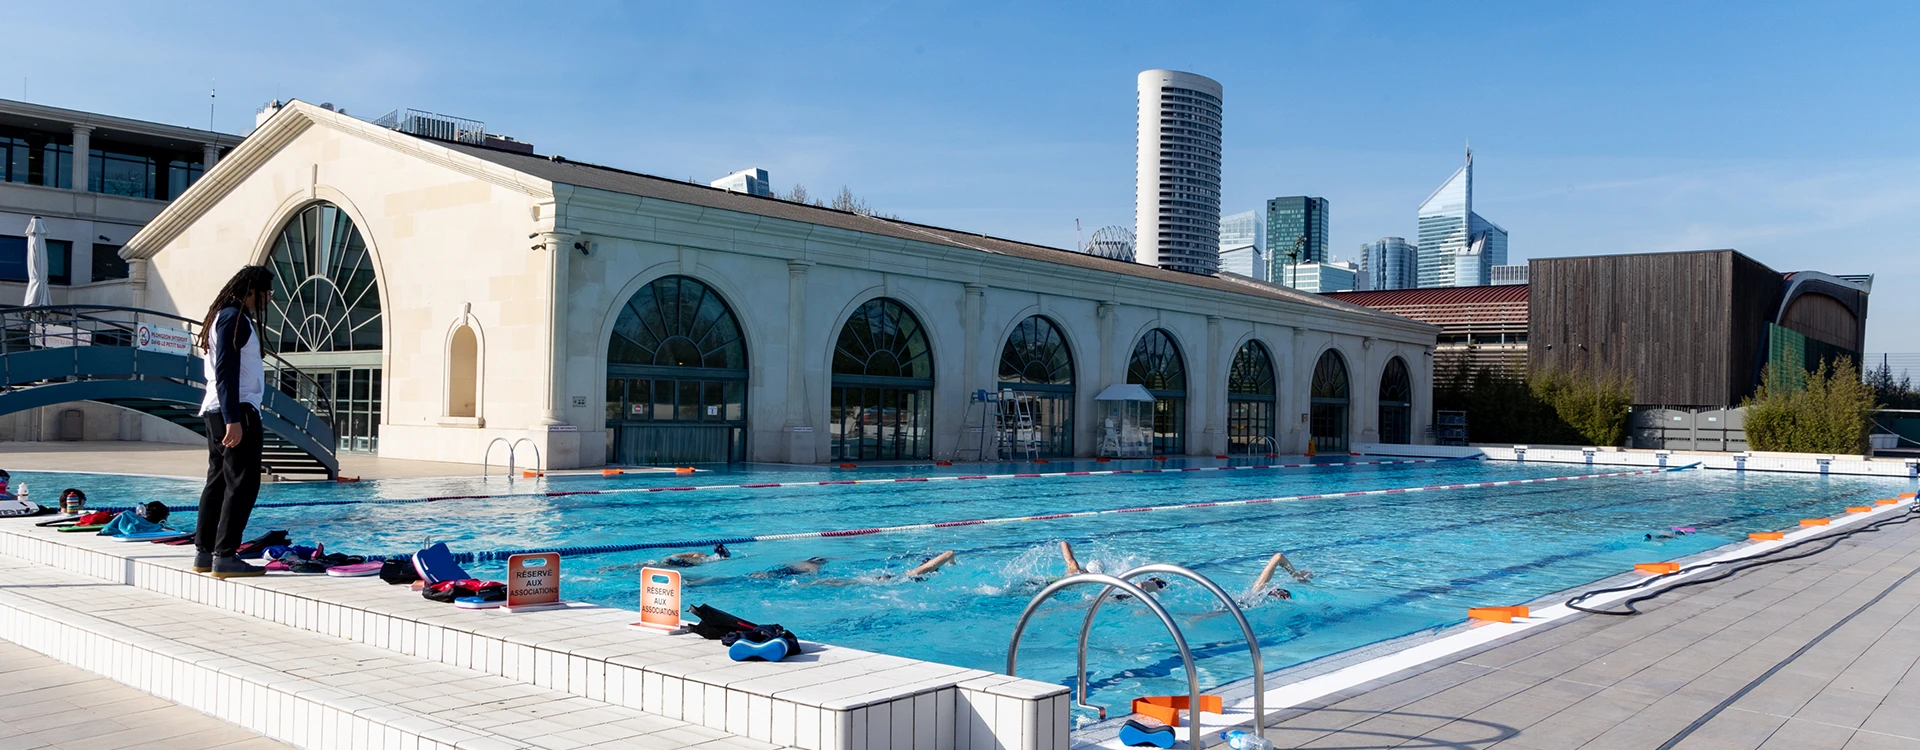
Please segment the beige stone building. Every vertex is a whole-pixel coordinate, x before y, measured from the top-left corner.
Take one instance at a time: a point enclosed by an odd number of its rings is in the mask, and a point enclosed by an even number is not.
[[[1011,390],[1025,421],[1018,438],[1032,455],[1091,456],[1110,441],[1115,404],[1095,399],[1112,384],[1140,383],[1155,397],[1146,436],[1154,453],[1299,452],[1312,435],[1323,452],[1362,442],[1423,441],[1436,328],[1370,310],[1252,281],[1187,274],[957,231],[836,211],[538,155],[497,139],[425,137],[297,102],[280,109],[126,245],[134,305],[197,317],[218,286],[242,263],[268,263],[281,277],[268,342],[333,392],[341,447],[395,457],[479,463],[495,438],[531,438],[552,467],[732,460],[803,462],[978,458],[993,408],[973,395]]]

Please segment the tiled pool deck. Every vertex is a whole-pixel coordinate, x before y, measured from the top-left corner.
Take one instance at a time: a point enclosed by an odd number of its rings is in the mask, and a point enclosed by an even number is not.
[[[1506,748],[1530,750],[1658,748],[1740,691],[1753,686],[1672,748],[1821,749],[1920,748],[1920,580],[1901,580],[1920,568],[1920,520],[1853,537],[1817,556],[1760,567],[1721,582],[1678,591],[1640,605],[1645,614],[1635,617],[1584,616],[1454,659],[1420,674],[1379,681],[1313,710],[1291,711],[1272,722],[1269,736],[1281,748]],[[1807,651],[1770,676],[1765,674],[1804,646]],[[1858,610],[1858,615],[1816,643],[1815,639]]]

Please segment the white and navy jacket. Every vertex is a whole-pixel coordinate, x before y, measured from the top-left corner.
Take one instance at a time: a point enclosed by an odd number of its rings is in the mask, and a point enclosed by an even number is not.
[[[218,311],[209,341],[211,350],[203,360],[203,373],[207,386],[200,414],[220,413],[228,424],[243,422],[243,410],[233,408],[239,404],[246,404],[258,409],[264,393],[264,375],[258,337],[251,320],[236,307],[226,307]]]

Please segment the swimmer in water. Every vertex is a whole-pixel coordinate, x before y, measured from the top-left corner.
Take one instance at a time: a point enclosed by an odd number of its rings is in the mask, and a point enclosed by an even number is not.
[[[1265,587],[1272,578],[1277,569],[1283,569],[1299,583],[1310,583],[1314,575],[1311,570],[1297,569],[1283,553],[1275,553],[1257,578],[1253,588],[1257,590]]]
[[[871,578],[841,579],[822,580],[807,584],[811,586],[849,586],[857,584],[901,580],[921,582],[955,560],[954,552],[948,550],[926,560],[920,565],[903,574],[883,573]]]
[[[1659,541],[1675,539],[1689,534],[1696,533],[1693,527],[1673,527],[1670,533],[1661,533],[1659,534],[1649,533],[1645,535],[1645,541]]]
[[[821,567],[828,562],[826,558],[816,556],[769,570],[752,573],[747,577],[762,579],[791,577],[818,573]]]
[[[1087,572],[1078,562],[1069,543],[1063,540],[1060,544],[1061,553],[1066,566],[1066,574],[1070,576],[1083,574]]]
[[[701,565],[720,559],[726,559],[732,557],[731,553],[723,543],[714,547],[711,555],[699,552],[688,552],[671,555],[665,558],[662,562],[666,566],[683,568]]]

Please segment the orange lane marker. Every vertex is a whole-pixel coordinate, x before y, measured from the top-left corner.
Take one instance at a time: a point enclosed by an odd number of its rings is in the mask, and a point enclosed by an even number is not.
[[[624,471],[620,469],[602,469],[602,476],[612,476],[623,475]]]
[[[1673,562],[1659,562],[1655,563],[1642,563],[1634,565],[1637,572],[1655,574],[1664,574],[1677,572],[1681,567],[1679,563]]]
[[[522,474],[523,478],[532,478],[544,476],[544,472],[539,472],[531,470],[523,470]]]
[[[1775,541],[1784,539],[1784,532],[1758,532],[1756,533],[1750,533],[1749,537],[1751,541]]]
[[[692,467],[676,467],[674,471],[676,475],[689,475],[695,473],[695,469]]]
[[[1899,499],[1880,499],[1875,501],[1876,505],[1893,505],[1899,503]]]
[[[1904,493],[1897,496],[1898,498],[1903,499],[1915,499],[1920,496],[1920,493]]]
[[[1831,519],[1823,518],[1815,519],[1803,519],[1798,524],[1803,527],[1809,527],[1829,525]]]
[[[1871,512],[1874,509],[1870,506],[1851,506],[1846,508],[1846,512],[1850,514]]]
[[[1503,606],[1494,607],[1470,608],[1468,613],[1469,619],[1503,623],[1510,623],[1516,618],[1529,618],[1529,609],[1525,606]]]

